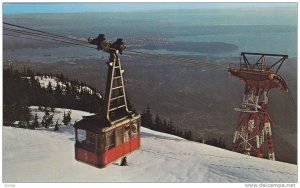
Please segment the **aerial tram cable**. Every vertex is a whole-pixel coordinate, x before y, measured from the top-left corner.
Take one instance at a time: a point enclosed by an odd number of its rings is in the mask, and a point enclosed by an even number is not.
[[[60,38],[64,38],[65,39],[74,41],[79,42],[86,44],[90,44],[86,41],[80,40],[64,36],[56,34],[54,34],[47,32],[35,29],[33,29],[31,28],[18,25],[5,22],[3,22],[3,24],[11,26],[20,28],[25,29],[32,31],[38,32],[41,33],[50,35],[55,36]]]
[[[52,37],[57,37],[57,36],[70,40],[74,40],[79,42],[83,42],[89,44],[88,42],[71,38],[60,35],[54,34],[47,32],[39,30],[26,27],[14,24],[9,24],[11,23],[4,22],[4,24],[11,26],[18,27],[23,29],[27,29],[29,30],[38,32],[47,34],[47,36],[50,35],[48,36],[52,35]],[[173,56],[169,56],[168,59],[173,59],[178,58],[175,60],[182,61],[197,61],[195,62],[200,63],[199,61],[191,59],[185,59],[187,58],[182,59]],[[133,51],[128,51],[131,52],[147,55],[150,55],[151,57],[156,56],[167,56],[165,55],[156,54],[152,54],[131,50]],[[219,67],[220,66],[226,68],[227,68],[227,66],[223,66],[219,64],[214,64],[215,65]],[[212,66],[213,64],[209,63],[205,63],[201,62],[203,64],[207,64],[208,66]],[[36,34],[35,32],[34,34]]]
[[[143,55],[160,58],[164,58],[170,60],[181,61],[187,63],[196,64],[200,64],[205,65],[209,67],[214,67],[227,68],[227,65],[211,63],[208,63],[194,59],[185,58],[179,57],[170,56],[168,55],[156,54],[142,53],[144,52],[135,51],[132,50],[128,52],[132,52]]]
[[[142,56],[146,58],[150,58],[148,57],[154,58],[171,61],[176,62],[180,62],[184,64],[194,65],[203,66],[207,68],[214,69],[222,69],[227,68],[227,65],[211,63],[208,63],[193,59],[184,58],[180,57],[171,57],[167,55],[155,54],[146,53],[142,52],[140,52],[135,55],[140,56]],[[127,51],[129,52],[133,52],[135,53],[137,51]]]
[[[39,37],[43,37],[52,38],[64,41],[66,41],[74,43],[73,41],[69,40],[67,40],[57,37],[46,34],[37,33],[29,31],[17,29],[5,27],[2,29],[4,30],[13,32],[26,34],[31,35],[37,36]],[[75,42],[78,44],[85,45],[85,44]]]
[[[166,61],[170,61],[178,63],[182,63],[182,62],[186,65],[195,65],[203,68],[210,69],[219,69],[224,67],[222,66],[217,64],[215,65],[219,65],[216,67],[207,63],[206,62],[203,66],[203,62],[200,62],[196,60],[183,58],[170,57],[166,55],[162,55],[139,52],[137,55],[135,52],[136,51],[128,51],[134,53],[131,55],[136,55],[141,57],[133,61],[139,61],[142,59],[153,58],[160,59]],[[89,46],[82,45],[71,43],[67,41],[59,40],[42,36],[41,36],[43,39],[28,38],[23,36],[18,36],[4,33],[4,35],[12,37],[21,38],[30,40],[34,40],[44,42],[60,42],[84,47],[89,48],[96,49]],[[30,36],[35,37],[40,37],[39,35],[33,34],[27,32],[11,30],[9,29],[9,31],[13,32]],[[8,31],[7,29],[4,30],[6,30]]]
[[[135,59],[132,61],[130,62],[136,62],[146,59],[150,57],[150,58],[159,59],[161,60],[170,62],[171,61],[175,63],[189,66],[189,65],[192,66],[196,66],[203,69],[212,70],[222,70],[225,68],[221,67],[208,66],[205,64],[206,65],[201,64],[201,62],[198,63],[194,62],[184,62],[180,60],[174,59],[171,60],[167,58],[163,58],[159,56],[155,56],[154,54],[150,54],[154,56],[149,56],[149,54],[148,54],[144,56],[143,55],[139,55],[139,58]]]
[[[4,31],[8,31],[12,32],[26,35],[31,36],[42,38],[49,40],[60,42],[67,43],[72,45],[83,46],[88,48],[95,49],[94,47],[89,46],[85,45],[72,42],[63,40],[58,38],[49,37],[41,36],[38,34],[25,31],[17,30],[8,28],[4,28],[3,27]]]
[[[25,37],[18,35],[20,36],[9,34],[4,33],[3,35],[11,37],[20,38],[24,39],[37,41],[44,42],[50,42],[54,43],[59,42],[65,43],[73,45],[75,45],[75,44],[68,42],[59,40],[49,39],[43,39],[29,38]],[[84,46],[76,44],[76,46],[82,47],[96,49],[89,46]],[[35,37],[34,35],[33,37]]]
[[[132,50],[128,50],[126,51],[131,53],[129,54],[135,55],[141,57],[136,60],[133,61],[140,61],[141,59],[145,59],[150,58],[159,59],[165,61],[179,63],[186,65],[195,65],[202,68],[213,70],[217,70],[226,69],[227,67],[227,65],[212,63],[208,63],[194,59],[184,58],[180,57],[176,57],[168,55],[162,54],[158,54],[146,53]]]
[[[141,55],[142,55],[165,60],[169,60],[177,62],[184,62],[185,64],[189,64],[193,65],[194,64],[199,66],[199,64],[207,66],[205,67],[207,68],[212,68],[217,67],[224,68],[228,67],[226,65],[216,64],[200,62],[197,60],[183,58],[175,57],[168,57],[165,55],[156,54],[152,54],[136,51],[130,51]],[[17,25],[4,22],[4,24],[16,27],[24,28],[29,30],[45,33],[50,36],[51,35],[52,35],[51,38],[53,38],[53,36],[57,36],[65,38],[69,40],[73,40],[81,42],[83,42],[84,41],[74,39],[60,35],[55,34],[51,34],[51,33],[38,30],[30,28]],[[30,35],[33,35],[44,38],[45,37],[39,36],[40,35],[47,36],[43,34],[34,33],[22,30],[19,30],[9,29],[10,31],[21,32],[25,32]],[[56,38],[58,39],[53,39],[56,41],[61,40],[60,38]],[[66,41],[64,42],[69,43],[71,42],[66,42]],[[77,45],[79,44],[74,44]]]
[[[10,34],[3,33],[3,35],[11,37],[20,38],[24,39],[37,41],[44,42],[48,42],[57,43],[54,41],[50,41],[49,39],[49,41],[38,39],[24,37]]]
[[[65,39],[83,43],[88,44],[90,44],[88,42],[84,42],[84,41],[71,38],[60,35],[54,34],[47,32],[18,25],[5,22],[2,22],[6,25],[15,27],[29,30],[29,31],[17,29],[8,28],[4,28],[4,30],[17,33],[31,36],[36,37],[43,38],[47,40],[51,40],[64,43],[95,49],[95,48],[81,44],[76,43],[64,40],[62,39]],[[130,52],[135,55],[144,57],[145,58],[150,58],[148,57],[159,59],[166,61],[170,61],[180,63],[182,63],[186,65],[195,65],[208,69],[215,69],[213,70],[227,68],[227,65],[208,63],[193,59],[184,58],[180,57],[176,57],[167,55],[159,54],[154,54],[137,51],[132,50],[128,50],[128,52]],[[26,38],[27,39],[31,40],[35,40],[37,39],[32,39]],[[24,38],[24,37],[19,36],[19,38]],[[36,32],[31,32],[31,31],[35,31]],[[18,37],[16,36],[11,36],[14,37]],[[39,33],[34,33],[37,32]]]

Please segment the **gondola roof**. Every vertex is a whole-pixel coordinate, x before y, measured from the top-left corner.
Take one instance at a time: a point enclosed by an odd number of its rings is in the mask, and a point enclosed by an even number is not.
[[[96,132],[102,132],[103,129],[109,127],[110,125],[109,121],[108,121],[104,115],[96,114],[97,115],[87,116],[83,116],[83,119],[82,119],[74,124],[74,127],[80,129]]]

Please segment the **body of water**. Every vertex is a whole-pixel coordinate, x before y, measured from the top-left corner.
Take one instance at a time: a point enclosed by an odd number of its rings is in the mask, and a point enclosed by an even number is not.
[[[132,48],[150,53],[158,53],[178,55],[196,55],[218,57],[237,57],[241,51],[253,52],[286,54],[293,58],[297,56],[297,8],[261,8],[225,9],[199,10],[178,10],[158,11],[107,13],[52,14],[5,15],[4,16],[4,21],[11,23],[38,29],[67,36],[73,36],[79,38],[95,37],[100,33],[105,33],[109,39],[124,38]],[[4,36],[4,59],[10,58],[11,59],[27,60],[37,62],[41,61],[58,62],[63,58],[67,59],[95,57],[99,54],[91,49],[84,49],[80,47],[69,47],[57,48],[57,46],[43,48],[48,44],[38,44],[42,47],[26,48],[20,48],[20,41],[15,38]],[[218,43],[223,45],[214,46]],[[31,43],[34,41],[25,41]],[[3,33],[10,33],[6,31]]]

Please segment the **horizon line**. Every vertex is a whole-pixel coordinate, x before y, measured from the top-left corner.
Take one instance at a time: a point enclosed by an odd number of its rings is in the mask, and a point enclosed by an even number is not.
[[[82,3],[3,3],[3,15],[11,15],[34,14],[51,14],[86,13],[90,13],[127,12],[148,12],[163,11],[186,10],[212,10],[219,9],[217,10],[244,9],[263,9],[270,8],[274,9],[279,8],[295,8],[297,11],[297,3],[232,3],[193,3],[158,3],[144,2],[142,3]],[[100,6],[95,6],[97,4]]]

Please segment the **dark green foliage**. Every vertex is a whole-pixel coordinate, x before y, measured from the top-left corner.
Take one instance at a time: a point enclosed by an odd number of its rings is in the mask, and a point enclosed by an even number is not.
[[[23,121],[19,121],[17,125],[18,128],[27,128],[28,124],[27,122]]]
[[[51,76],[39,73],[35,73],[31,70],[25,68],[21,73],[11,67],[3,70],[3,117],[4,125],[9,126],[15,121],[20,121],[29,122],[31,119],[28,106],[41,106],[50,107],[54,113],[54,107],[66,108],[86,111],[94,113],[98,113],[102,111],[104,103],[102,99],[98,95],[96,89],[88,86],[92,90],[81,89],[87,84],[80,83],[76,80],[69,80],[61,74],[56,76],[57,80],[65,84],[63,85],[57,84],[54,88],[50,81],[46,88],[42,87],[36,77],[37,76],[42,76],[49,77]],[[25,125],[19,125],[22,127]]]
[[[55,111],[55,107],[51,106],[53,107],[50,107],[50,112],[54,113]]]
[[[184,138],[188,140],[193,140],[192,132],[190,131],[184,131],[177,128],[176,127],[172,121],[161,120],[159,116],[160,115],[156,115],[154,121],[152,119],[152,115],[151,110],[149,104],[146,109],[143,112],[141,116],[141,125],[145,127],[153,130],[170,134],[178,136]]]
[[[46,89],[49,94],[52,95],[53,94],[53,90],[51,82],[49,81],[48,85]]]
[[[154,127],[153,121],[152,119],[152,115],[150,111],[150,107],[148,104],[148,108],[147,106],[146,110],[144,110],[141,116],[142,116],[141,118],[141,122],[142,126],[155,130]]]
[[[54,131],[58,131],[59,129],[59,122],[58,124],[59,119],[57,119],[55,126]]]
[[[30,129],[34,129],[39,127],[38,117],[36,113],[35,116],[33,120],[30,124],[29,127]]]
[[[49,128],[49,126],[52,126],[53,122],[53,118],[54,114],[50,113],[49,110],[46,110],[45,115],[43,117],[41,124],[43,126],[46,128]]]
[[[128,165],[127,160],[127,158],[125,157],[123,158],[122,159],[120,165],[121,166],[127,166]]]
[[[226,146],[225,139],[220,136],[219,141],[217,138],[213,137],[207,140],[205,140],[202,138],[198,138],[194,141],[201,143],[202,143],[213,146],[225,149],[227,149]]]
[[[225,150],[226,146],[224,138],[221,138],[220,136],[219,140],[215,138],[211,138],[210,140],[206,140],[204,143],[208,145],[211,145],[216,147],[223,148],[224,148]]]
[[[9,122],[5,121],[3,122],[3,126],[8,126],[13,127],[14,126],[13,122]]]
[[[191,131],[189,130],[182,130],[177,128],[172,121],[161,120],[159,116],[160,115],[155,115],[155,118],[153,123],[151,111],[149,105],[148,105],[141,115],[141,124],[142,126],[153,130],[170,134],[178,136],[187,139],[185,140],[195,141],[201,143],[204,141],[202,138],[198,138],[194,139],[194,138]],[[206,140],[204,143],[210,145],[222,148],[226,148],[225,139],[220,137],[220,139],[212,138],[210,140]]]
[[[137,114],[137,111],[136,110],[132,105],[129,98],[126,96],[127,106],[129,111],[131,111],[135,114]]]
[[[62,123],[63,121],[64,125],[69,125],[69,124],[71,121],[71,110],[67,112],[67,115],[64,110],[64,113],[63,118]]]

